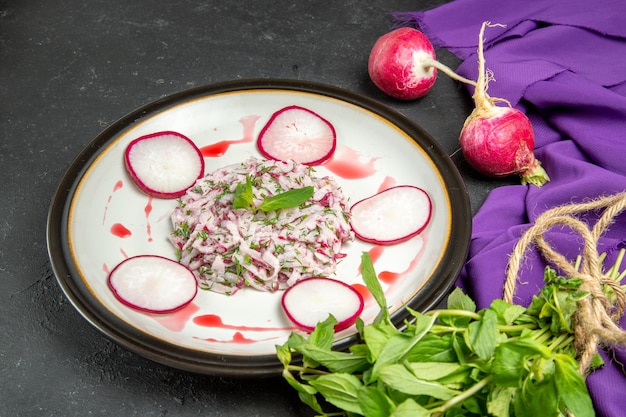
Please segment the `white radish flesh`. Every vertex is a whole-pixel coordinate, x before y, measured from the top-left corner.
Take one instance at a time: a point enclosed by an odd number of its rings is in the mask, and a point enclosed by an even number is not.
[[[351,286],[338,280],[321,277],[314,277],[299,281],[283,293],[282,300],[282,306],[289,319],[297,326],[306,331],[313,331],[318,323],[327,319],[329,315],[334,316],[338,323],[334,326],[336,332],[347,328],[354,324],[364,307],[364,300],[360,293]]]
[[[407,240],[421,233],[429,223],[432,213],[432,202],[427,192],[418,187],[407,185],[403,185],[390,188],[358,202],[352,206],[350,223],[356,237],[364,241],[383,245],[394,244]]]
[[[177,132],[165,131],[142,136],[132,141],[126,148],[125,157],[126,168],[135,184],[144,192],[150,195],[161,198],[177,198],[184,194],[187,189],[194,185],[195,181],[204,175],[204,159],[199,149],[189,138]]]
[[[305,165],[314,165],[321,164],[332,156],[336,147],[336,133],[332,124],[318,114],[308,109],[296,105],[283,108],[273,114],[269,121],[260,132],[257,142],[258,149],[263,156],[269,159],[286,161],[290,159]]]
[[[126,259],[116,266],[110,273],[108,277],[108,285],[117,299],[124,304],[136,310],[152,313],[170,313],[185,307],[193,300],[197,293],[197,282],[195,276],[191,270],[177,262],[170,259],[154,255],[141,255]]]

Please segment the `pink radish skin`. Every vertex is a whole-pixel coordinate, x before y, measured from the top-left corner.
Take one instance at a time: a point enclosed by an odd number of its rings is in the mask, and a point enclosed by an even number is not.
[[[314,330],[317,323],[325,321],[331,313],[339,322],[334,326],[335,331],[341,331],[353,325],[363,310],[364,300],[360,293],[351,286],[338,280],[322,277],[313,277],[299,281],[283,293],[281,301],[282,306],[288,318],[297,326],[303,330],[310,332]]]
[[[485,27],[492,26],[488,21],[482,25],[479,37],[478,57],[479,61],[479,73],[473,98],[475,103],[475,108],[466,120],[460,135],[460,143],[462,151],[468,163],[482,174],[492,177],[502,177],[516,174],[520,176],[522,184],[533,184],[537,186],[541,186],[549,181],[549,177],[534,154],[534,134],[531,123],[524,113],[512,107],[499,107],[494,103],[506,101],[502,99],[490,97],[487,93],[488,82],[491,76],[485,69],[485,62],[483,48]]]
[[[173,312],[183,308],[193,300],[197,293],[197,282],[195,276],[191,270],[181,264],[170,259],[154,255],[141,255],[126,259],[116,266],[110,273],[108,277],[108,285],[117,299],[122,303],[136,310],[149,313],[163,314]]]
[[[334,127],[330,122],[311,110],[298,106],[293,105],[281,109],[273,114],[258,136],[257,146],[261,154],[269,159],[286,161],[290,159],[305,165],[318,165],[329,159],[334,153],[336,146],[336,133]]]
[[[131,178],[138,188],[147,194],[158,198],[171,199],[180,197],[200,178],[204,175],[204,159],[199,149],[190,139],[179,133],[171,131],[164,131],[142,136],[134,140],[127,146],[125,154],[125,164]]]
[[[405,241],[421,233],[429,223],[432,215],[432,202],[427,192],[418,187],[407,185],[403,185],[390,188],[358,202],[352,206],[350,223],[356,237],[364,241],[381,245],[390,245]]]

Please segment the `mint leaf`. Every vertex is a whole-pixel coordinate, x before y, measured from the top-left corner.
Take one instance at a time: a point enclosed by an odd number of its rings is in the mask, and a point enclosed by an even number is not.
[[[323,396],[326,401],[343,410],[361,415],[363,415],[358,395],[359,391],[363,386],[361,382],[356,376],[345,373],[336,373],[332,374],[322,375],[315,379],[310,381],[310,385],[317,389],[319,393]]]
[[[362,356],[346,352],[334,351],[322,348],[310,343],[303,343],[293,348],[304,356],[307,363],[312,361],[323,366],[332,372],[342,372],[349,373],[362,371],[370,366],[366,356]]]
[[[514,387],[504,387],[494,386],[492,390],[489,393],[486,404],[488,413],[496,417],[510,417],[510,412],[511,402],[518,388]]]
[[[314,186],[309,186],[297,189],[292,189],[265,199],[258,208],[264,212],[274,211],[276,210],[297,207],[307,201],[313,196],[314,190]]]
[[[254,208],[253,199],[252,185],[251,178],[247,174],[245,183],[239,183],[235,190],[233,204],[233,209],[244,209],[251,210]]]
[[[499,299],[495,299],[492,303],[489,308],[497,313],[498,320],[498,324],[504,325],[508,325],[512,323],[519,318],[522,314],[526,312],[526,308],[520,305],[511,304]]]
[[[299,398],[302,402],[318,413],[324,413],[315,395],[318,392],[315,388],[307,384],[299,382],[291,373],[286,370],[284,370],[282,375],[285,380],[298,392]]]
[[[363,252],[361,258],[361,270],[362,278],[364,282],[380,308],[380,312],[374,320],[374,323],[389,322],[389,313],[387,303],[384,292],[376,274],[371,257],[368,252]]]
[[[358,392],[357,396],[364,414],[368,417],[388,417],[394,408],[394,404],[388,396],[380,389],[374,386],[363,386]]]
[[[452,334],[438,335],[430,335],[426,335],[426,336],[416,344],[415,348],[413,349],[406,355],[405,360],[412,362],[454,362],[456,359],[455,353],[452,344]]]
[[[433,414],[431,412],[420,405],[414,400],[409,398],[400,404],[389,417],[429,417]]]
[[[456,363],[434,362],[414,362],[406,364],[415,375],[419,375],[422,379],[430,381],[436,381],[447,377],[454,374],[459,373],[469,368],[468,366]]]
[[[557,391],[553,379],[545,379],[541,382],[531,381],[527,379],[515,396],[513,402],[515,414],[516,417],[558,416],[564,415],[559,412],[559,400]]]
[[[447,308],[453,310],[465,310],[467,311],[476,312],[476,305],[474,301],[459,288],[457,287],[452,291],[448,297],[447,302]]]
[[[334,326],[338,323],[335,317],[330,314],[327,319],[322,322],[318,323],[315,328],[310,334],[307,339],[308,342],[317,346],[321,348],[330,350],[332,346],[334,339],[335,334],[334,330]]]
[[[558,393],[567,408],[577,417],[591,417],[595,416],[593,406],[583,377],[579,374],[577,362],[570,356],[563,354],[555,354],[555,382]]]
[[[395,390],[406,394],[418,396],[425,395],[445,401],[457,395],[459,392],[436,382],[420,379],[402,364],[391,364],[381,368],[379,374],[379,379],[384,383]]]
[[[433,317],[422,315],[420,320],[419,318],[416,323],[419,327],[414,335],[400,333],[390,338],[380,353],[377,360],[372,369],[372,379],[376,378],[380,369],[384,366],[389,364],[401,362],[411,351],[414,347],[426,334],[432,327],[435,321]]]
[[[466,333],[467,337],[466,342],[472,351],[481,359],[487,361],[493,355],[497,341],[497,313],[490,309],[486,309],[483,313],[483,317],[480,321],[475,321],[469,324],[468,329]]]

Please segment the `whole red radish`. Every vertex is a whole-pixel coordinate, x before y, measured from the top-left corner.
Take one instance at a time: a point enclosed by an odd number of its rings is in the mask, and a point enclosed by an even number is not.
[[[401,100],[412,100],[422,97],[428,93],[436,81],[438,70],[446,74],[455,80],[474,85],[474,81],[465,78],[457,74],[450,68],[436,60],[436,54],[430,41],[423,33],[416,29],[407,27],[403,27],[394,30],[380,37],[375,43],[370,53],[368,63],[368,72],[375,85],[388,95]]]
[[[369,56],[368,67],[369,76],[377,87],[387,94],[395,98],[405,100],[417,99],[427,94],[435,83],[437,75],[437,69],[432,66],[432,62],[436,59],[434,48],[428,38],[421,32],[414,28],[403,27],[382,35],[375,43]]]
[[[485,28],[492,25],[486,21],[481,27],[478,50],[479,72],[473,97],[475,104],[475,108],[466,120],[460,135],[460,145],[467,162],[478,171],[488,176],[495,177],[514,175],[520,175],[522,184],[533,184],[537,186],[541,186],[549,181],[549,177],[534,154],[534,132],[530,121],[524,113],[510,106],[497,106],[495,102],[507,102],[502,99],[490,97],[487,93],[487,87],[491,74],[486,71],[483,47]]]

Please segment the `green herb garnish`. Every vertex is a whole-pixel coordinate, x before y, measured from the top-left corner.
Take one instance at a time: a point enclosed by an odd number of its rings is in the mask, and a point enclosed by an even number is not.
[[[551,267],[545,270],[545,287],[527,308],[496,299],[489,308],[476,311],[475,303],[458,288],[449,295],[447,308],[422,313],[408,309],[413,319],[398,328],[392,323],[384,295],[369,255],[364,253],[361,262],[362,278],[381,309],[373,323],[366,325],[359,319],[356,324],[361,340],[346,352],[332,351],[333,328],[336,321],[331,315],[306,338],[294,332],[285,344],[277,347],[277,354],[284,367],[283,378],[298,392],[300,399],[320,416],[427,417],[488,416],[507,417],[564,416],[569,412],[578,417],[590,417],[596,415],[583,377],[579,374],[573,346],[572,316],[580,299],[589,295],[580,289],[581,279],[560,277]],[[320,397],[340,411],[325,412]],[[295,351],[302,356],[301,363],[294,361],[291,354]]]
[[[253,197],[253,192],[251,178],[247,174],[245,183],[239,183],[236,188],[234,195],[233,206],[234,209],[240,209],[253,210],[254,208]]]
[[[310,186],[289,190],[264,199],[260,205],[256,208],[253,200],[254,198],[252,182],[251,178],[247,175],[245,183],[239,183],[236,188],[234,195],[233,208],[238,209],[244,209],[253,211],[260,210],[264,212],[268,212],[283,209],[297,207],[310,199],[313,195],[314,191],[314,187]]]

